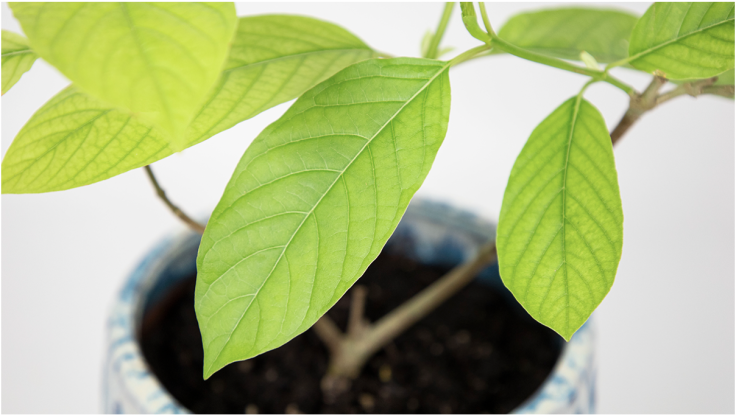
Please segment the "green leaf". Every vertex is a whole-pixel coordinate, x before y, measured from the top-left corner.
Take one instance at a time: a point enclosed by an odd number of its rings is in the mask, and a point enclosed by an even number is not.
[[[628,62],[636,68],[654,74],[659,74],[669,79],[707,78],[717,75],[734,68],[734,3],[655,3],[647,11],[634,28],[630,42]]]
[[[231,362],[250,358],[279,346],[312,326],[346,291],[361,275],[378,254],[397,225],[413,195],[426,177],[446,133],[450,106],[449,63],[423,59],[401,58],[368,60],[349,67],[307,92],[278,120],[265,129],[245,152],[209,222],[199,249],[195,307],[205,349],[204,378]]]
[[[38,56],[28,45],[27,39],[22,36],[2,29],[2,94],[4,94],[19,80],[21,76],[31,68]]]
[[[373,56],[373,51],[353,35],[333,24],[309,18],[292,16],[258,16],[242,18],[223,74],[186,132],[186,146],[192,146],[275,105],[296,98],[310,88],[349,65]],[[136,125],[145,125],[149,128],[129,128],[119,133],[120,124],[109,120],[125,120],[131,117],[131,112],[108,106],[75,88],[63,91],[37,111],[13,142],[2,163],[3,193],[34,193],[63,190],[93,183],[159,160],[173,153],[160,131],[145,135],[152,124],[135,116]],[[54,114],[52,121],[46,122],[47,114]],[[99,119],[93,115],[107,112]],[[40,168],[48,164],[57,168]],[[60,146],[69,151],[57,151]],[[79,141],[78,134],[87,138]]]
[[[594,57],[587,52],[583,50],[580,54],[580,58],[585,64],[589,69],[598,70],[600,70],[598,62],[596,61]]]
[[[564,59],[580,60],[580,52],[586,51],[598,61],[604,63],[626,58],[628,49],[628,39],[638,18],[626,12],[612,10],[579,8],[575,7],[543,10],[515,15],[499,31],[498,36],[512,44],[543,54]]]
[[[611,288],[622,252],[623,230],[623,215],[611,141],[603,118],[595,108],[580,96],[564,102],[534,130],[514,164],[504,196],[497,234],[497,245],[500,271],[503,282],[532,317],[554,330],[567,340],[581,327]]]
[[[161,127],[176,151],[186,148],[183,133],[221,73],[237,23],[234,5],[230,3],[127,3],[11,3],[12,10],[25,32],[34,51],[58,69],[82,90],[113,106],[127,109]]]
[[[266,15],[241,18],[228,60],[221,77],[188,129],[186,136],[189,146],[227,129],[272,107],[295,98],[314,86],[350,65],[377,56],[373,50],[350,32],[334,24],[307,17],[282,15]]]
[[[2,193],[36,193],[67,189],[93,183],[150,163],[172,154],[167,141],[158,130],[127,111],[116,110],[71,86],[58,94],[37,111],[21,130],[8,150],[2,163]]]

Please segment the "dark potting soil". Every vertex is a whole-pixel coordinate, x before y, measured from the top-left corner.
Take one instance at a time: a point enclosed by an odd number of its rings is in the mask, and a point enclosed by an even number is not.
[[[327,350],[311,329],[283,346],[252,359],[232,364],[222,369],[206,381],[202,380],[203,350],[194,310],[194,276],[175,290],[145,317],[141,329],[142,350],[152,370],[171,394],[183,405],[197,413],[504,413],[518,406],[539,388],[552,369],[559,355],[560,343],[556,334],[515,309],[499,292],[479,282],[473,282],[374,356],[348,391],[332,404],[323,403],[320,382],[328,363]],[[446,269],[425,266],[400,257],[381,254],[357,283],[368,288],[365,315],[374,322],[443,275]],[[346,325],[351,295],[349,291],[328,313],[342,329]]]

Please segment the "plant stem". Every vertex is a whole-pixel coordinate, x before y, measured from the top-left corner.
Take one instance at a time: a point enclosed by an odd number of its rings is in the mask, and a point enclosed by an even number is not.
[[[491,34],[494,46],[508,53],[524,59],[560,69],[580,74],[589,76],[595,79],[606,82],[622,90],[630,95],[635,93],[634,88],[622,82],[609,74],[605,71],[591,69],[575,65],[563,60],[541,54],[516,46],[505,41],[494,34]]]
[[[631,95],[629,107],[617,125],[611,133],[612,144],[616,144],[635,122],[645,113],[670,100],[683,95],[689,95],[695,97],[705,94],[710,94],[733,98],[734,94],[734,85],[721,85],[717,86],[713,85],[717,77],[685,83],[665,93],[659,94],[659,90],[668,80],[655,76],[644,92],[640,94]]]
[[[450,61],[450,66],[452,67],[464,62],[472,59],[479,56],[476,56],[481,53],[490,50],[492,47],[489,45],[485,44],[473,48],[466,51],[457,56]]]
[[[427,53],[425,57],[431,59],[437,59],[438,48],[442,38],[443,37],[454,7],[454,2],[447,2],[444,9],[437,31],[434,34],[431,40]]]
[[[168,199],[164,191],[160,186],[155,177],[149,164],[144,168],[150,180],[155,188],[157,194],[175,215],[188,225],[191,229],[201,234],[204,234],[205,227],[192,219],[182,211]]]
[[[495,36],[495,32],[493,30],[488,17],[484,2],[479,2],[479,7],[483,22],[487,32],[491,37]]]

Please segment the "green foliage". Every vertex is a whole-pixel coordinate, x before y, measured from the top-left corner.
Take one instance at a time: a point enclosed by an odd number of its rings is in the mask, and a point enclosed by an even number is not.
[[[236,124],[280,103],[296,98],[310,88],[349,65],[373,56],[375,52],[350,33],[333,24],[305,17],[271,15],[241,18],[225,69],[185,133],[187,147],[194,145]],[[63,190],[93,183],[154,162],[170,155],[174,152],[161,132],[139,116],[103,103],[76,88],[68,88],[53,98],[34,114],[15,139],[2,163],[3,193],[35,193]],[[127,120],[132,120],[122,131],[120,126]]]
[[[68,77],[78,88],[114,106],[127,109],[161,127],[174,150],[179,151],[186,147],[183,138],[183,133],[222,70],[237,23],[234,5],[230,3],[12,3],[11,8],[27,36],[34,51]]]
[[[638,18],[628,13],[613,10],[578,8],[569,8],[551,9],[514,15],[499,31],[498,36],[513,44],[539,53],[564,59],[580,60],[580,53],[585,50],[598,61],[604,63],[626,58],[628,49],[628,39]]]
[[[22,75],[30,69],[35,61],[39,57],[30,48],[26,39],[22,36],[2,29],[2,94],[4,94],[19,80]]]
[[[647,11],[637,24],[631,37],[628,62],[636,68],[654,74],[660,74],[669,79],[709,78],[734,68],[734,3],[655,3]]]
[[[334,24],[307,17],[280,15],[265,15],[241,18],[228,60],[221,77],[187,131],[187,144],[192,145],[250,118],[271,107],[296,98],[309,89],[350,65],[376,56],[375,52],[353,34]]]
[[[411,198],[425,178],[446,133],[450,107],[449,64],[432,60],[401,58],[369,60],[349,67],[305,93],[282,117],[264,130],[246,151],[208,223],[199,251],[195,307],[202,334],[205,353],[204,378],[208,377],[231,361],[247,359],[279,346],[312,326],[346,291],[374,260],[400,220]]]
[[[522,305],[535,319],[551,328],[568,340],[587,319],[611,288],[621,255],[623,238],[623,214],[610,136],[602,116],[592,105],[579,96],[563,103],[534,130],[515,163],[505,192],[498,226],[497,243],[500,273],[504,283]]]
[[[68,189],[100,181],[132,169],[146,165],[172,154],[167,141],[158,130],[127,111],[114,109],[71,86],[55,96],[33,115],[15,138],[2,162],[2,193],[36,193]]]

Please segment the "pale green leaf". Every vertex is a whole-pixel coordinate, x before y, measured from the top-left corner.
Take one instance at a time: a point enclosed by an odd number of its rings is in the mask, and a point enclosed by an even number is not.
[[[294,99],[310,88],[328,78],[349,65],[374,57],[376,53],[358,38],[346,30],[334,24],[307,17],[282,15],[266,15],[241,18],[228,60],[223,73],[214,90],[210,92],[204,105],[190,125],[186,135],[188,145],[192,145],[276,105]]]
[[[37,111],[21,130],[8,150],[2,163],[2,193],[36,193],[67,189],[93,183],[150,163],[172,154],[167,141],[157,129],[128,112],[112,109],[107,105],[70,86],[58,94]]]
[[[411,198],[426,177],[446,133],[450,106],[448,63],[423,59],[400,58],[368,60],[349,67],[307,92],[280,118],[259,135],[244,154],[209,221],[199,249],[195,307],[205,349],[204,378],[231,362],[250,358],[281,345],[310,327],[340,298],[374,260],[397,225]]]
[[[38,56],[28,45],[27,39],[22,36],[2,29],[2,94],[4,94],[19,80],[21,76],[31,68]]]
[[[287,16],[257,16],[241,18],[224,73],[186,132],[186,146],[192,146],[275,105],[296,98],[310,88],[349,65],[370,57],[375,53],[352,34],[333,24],[305,17]],[[129,119],[131,113],[104,104],[75,88],[63,91],[39,109],[15,139],[2,163],[3,193],[33,193],[63,190],[96,182],[161,159],[173,153],[159,132],[143,135],[148,129],[128,129],[119,134],[119,123],[109,121]],[[135,117],[136,125],[151,125],[139,117]],[[55,114],[52,123],[45,122],[47,114]],[[77,136],[88,133],[85,140],[79,140]],[[106,112],[104,117],[94,118],[100,112]],[[69,151],[57,151],[58,146]],[[57,168],[45,169],[46,164]],[[62,130],[68,134],[58,134]]]
[[[709,78],[734,68],[734,3],[655,3],[647,11],[634,28],[630,42],[628,62],[636,68],[654,74],[658,74],[670,79]]]
[[[628,49],[628,40],[637,18],[629,13],[613,10],[574,7],[544,10],[519,14],[512,17],[499,31],[498,36],[512,44],[543,54],[570,60],[580,60],[580,51],[586,51],[598,61],[604,63],[626,58]]]
[[[599,65],[595,58],[587,52],[583,50],[580,54],[580,58],[589,69],[598,70],[600,70]]]
[[[497,244],[500,274],[504,283],[530,315],[568,340],[601,302],[612,286],[622,251],[623,231],[623,215],[611,141],[603,118],[593,106],[578,96],[567,101],[559,107],[534,130],[514,164],[504,196],[497,234]]]
[[[129,3],[11,3],[11,7],[36,53],[58,69],[82,90],[114,106],[127,109],[161,127],[176,151],[186,148],[183,134],[208,93],[221,73],[237,23],[234,5],[230,3]]]

